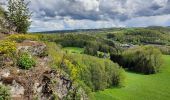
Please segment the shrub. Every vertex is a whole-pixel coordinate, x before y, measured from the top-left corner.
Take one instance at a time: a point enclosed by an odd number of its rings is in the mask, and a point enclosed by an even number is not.
[[[11,61],[12,63],[10,64],[14,64],[16,49],[16,43],[14,42],[2,40],[0,42],[0,66],[2,66],[6,65],[6,60],[7,62]]]
[[[10,55],[15,53],[16,49],[16,43],[11,41],[9,41],[1,40],[0,43],[0,54],[5,54]]]
[[[7,38],[7,39],[18,42],[19,43],[23,42],[25,40],[30,40],[35,41],[33,40],[38,40],[38,36],[29,34],[13,34],[8,37]]]
[[[20,55],[18,59],[18,63],[17,61],[19,67],[21,67],[23,69],[29,69],[36,65],[36,63],[34,59],[27,53],[24,53],[20,54]]]
[[[2,85],[0,85],[0,100],[11,100],[11,95],[9,90],[6,86]]]
[[[111,61],[107,59],[102,59],[95,57],[86,55],[72,54],[66,58],[69,59],[70,62],[68,64],[64,64],[66,67],[66,73],[70,68],[72,73],[69,73],[71,76],[83,81],[90,89],[94,91],[101,90],[114,86],[118,86],[122,85],[124,78],[123,70],[119,65],[114,63]]]
[[[158,49],[161,49],[159,50],[163,53],[161,54],[170,55],[170,46],[157,46]]]
[[[151,74],[159,72],[161,64],[162,64],[161,52],[157,49],[151,46],[142,46],[140,47],[132,48],[124,52],[123,53],[123,61],[124,67],[126,67],[133,71],[140,72],[146,74]]]

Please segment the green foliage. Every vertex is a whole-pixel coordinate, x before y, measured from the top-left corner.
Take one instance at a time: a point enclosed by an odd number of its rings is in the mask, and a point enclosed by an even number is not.
[[[124,67],[130,68],[129,69],[134,71],[139,72],[146,74],[151,74],[159,72],[161,64],[162,64],[161,53],[159,50],[151,46],[142,46],[140,47],[132,48],[124,52],[123,53]]]
[[[16,51],[16,43],[11,41],[1,40],[0,43],[0,54],[13,55]]]
[[[1,85],[0,86],[0,100],[11,100],[11,95],[9,89],[10,88],[5,87],[7,86]]]
[[[19,43],[23,42],[25,40],[33,40],[34,41],[39,40],[38,37],[39,36],[28,34],[13,34],[9,36],[8,35],[7,39],[13,41],[15,41]]]
[[[39,38],[44,41],[48,41],[55,42],[60,44],[64,47],[74,47],[85,48],[84,51],[85,54],[94,55],[92,56],[97,56],[97,51],[99,51],[107,53],[115,52],[115,45],[113,41],[110,41],[106,39],[101,38],[97,38],[91,35],[83,34],[63,34],[49,35],[45,35],[47,34],[42,35],[38,34]]]
[[[161,31],[153,30],[145,28],[133,28],[131,29],[125,29],[117,32],[109,33],[107,34],[107,38],[112,40],[117,41],[121,43],[125,43],[138,44],[155,44],[164,45],[168,45],[170,44],[169,40],[170,38],[168,34],[166,33],[162,33]]]
[[[65,65],[62,66],[65,71],[65,72],[69,74],[72,81],[73,79],[73,81],[76,80],[79,76],[78,77],[79,73],[79,69],[78,66],[74,65],[73,63],[66,59],[64,59],[62,63],[63,64]]]
[[[84,53],[90,55],[94,56],[98,56],[98,52],[109,53],[116,53],[116,51],[115,47],[112,47],[106,44],[100,43],[98,43],[94,41],[92,42],[88,42],[85,48]]]
[[[20,68],[25,69],[29,69],[36,65],[36,63],[34,59],[27,53],[23,53],[19,55],[17,63]]]
[[[48,55],[51,59],[50,63],[49,63],[51,67],[55,69],[58,68],[60,67],[58,66],[60,66],[63,59],[63,53],[60,48],[61,47],[55,44],[57,43],[51,42],[46,42],[47,47],[47,51]]]
[[[16,26],[16,32],[21,33],[26,33],[31,23],[30,21],[31,13],[30,14],[28,6],[29,2],[27,2],[24,0],[9,0],[8,3],[8,19],[10,22],[11,27]]]
[[[4,17],[5,13],[4,9],[0,6],[0,17]]]
[[[2,8],[0,4],[0,33],[5,31],[6,30],[5,27],[4,22],[6,15],[5,17],[5,12],[3,8]],[[1,36],[0,35],[0,37],[1,37]]]
[[[159,49],[161,49],[159,50],[163,53],[161,54],[170,55],[170,46],[155,46]]]
[[[58,97],[57,93],[53,93],[52,96],[52,100],[59,100]]]
[[[71,55],[66,57],[70,62],[64,63],[65,66],[64,71],[65,69],[67,73],[69,69],[69,75],[70,75],[76,79],[82,80],[88,87],[94,91],[101,90],[102,90],[109,87],[122,85],[124,79],[123,70],[116,64],[115,64],[109,60],[100,59],[98,58],[86,55],[71,54]]]
[[[84,53],[84,48],[72,47],[66,47],[62,49],[68,53],[76,53],[80,54]]]
[[[163,59],[164,61],[161,68],[161,73],[159,73],[152,75],[145,75],[134,73],[127,71],[126,74],[126,80],[125,87],[117,88],[113,88],[107,89],[103,91],[99,91],[94,93],[95,98],[90,99],[93,100],[169,100],[170,94],[170,85],[169,87],[170,79],[170,56],[168,55],[163,55]]]
[[[16,43],[11,41],[1,40],[0,41],[0,66],[2,66],[6,65],[5,62],[5,61],[9,61],[10,60],[14,62],[13,64],[14,64],[16,59],[15,60],[16,48]]]

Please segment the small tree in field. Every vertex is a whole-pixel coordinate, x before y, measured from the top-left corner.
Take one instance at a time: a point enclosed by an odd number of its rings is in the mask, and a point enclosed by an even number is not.
[[[8,12],[7,16],[8,14],[8,19],[10,23],[10,31],[15,25],[16,29],[16,32],[19,33],[26,33],[31,23],[30,19],[31,15],[31,14],[28,7],[29,2],[25,2],[25,0],[8,0]]]

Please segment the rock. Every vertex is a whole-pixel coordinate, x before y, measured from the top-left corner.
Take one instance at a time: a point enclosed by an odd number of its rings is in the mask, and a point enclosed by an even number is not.
[[[55,71],[56,70],[46,69],[46,70],[44,69],[24,71],[21,70],[22,74],[14,74],[11,72],[10,74],[10,70],[5,69],[5,70],[0,71],[0,76],[3,78],[0,78],[0,84],[2,84],[10,87],[11,92],[12,96],[12,100],[32,100],[34,96],[35,97],[39,99],[37,100],[53,100],[54,97],[53,94],[57,94],[56,95],[59,100],[63,100],[65,97],[69,95],[69,98],[74,97],[78,92],[81,97],[81,100],[86,100],[87,96],[84,91],[83,89],[73,85],[72,81],[67,77],[59,72]],[[70,94],[71,93],[73,94]]]
[[[12,97],[17,98],[15,97],[19,98],[17,97],[22,98],[23,94],[24,96],[24,92],[25,90],[23,86],[22,86],[14,80],[13,80],[12,84],[8,87],[10,87],[10,91],[12,95]]]
[[[31,55],[38,56],[43,56],[45,54],[46,50],[46,45],[44,43],[36,41],[24,40],[26,41],[24,41],[18,45],[17,50],[19,52],[27,52],[31,54]]]
[[[4,70],[0,71],[0,76],[3,77],[8,77],[10,75],[10,71],[7,69],[2,69]]]

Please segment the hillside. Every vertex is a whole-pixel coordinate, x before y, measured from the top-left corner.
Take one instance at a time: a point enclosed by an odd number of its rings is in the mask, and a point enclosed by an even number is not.
[[[134,100],[141,96],[142,96],[141,100],[148,98],[152,100],[156,98],[164,99],[166,100],[169,96],[167,88],[169,80],[167,80],[168,74],[169,47],[169,33],[163,33],[157,30],[142,28],[128,28],[122,29],[115,28],[107,30],[105,28],[104,31],[96,31],[92,34],[88,31],[63,34],[39,34],[35,33],[31,34],[17,34],[7,35],[1,34],[0,47],[0,81],[2,84],[0,87],[1,89],[0,93],[8,92],[7,97],[1,97],[4,98],[8,98],[20,100],[31,100],[35,98],[42,100],[58,99],[75,100],[99,100],[106,99],[110,100],[114,99],[123,100],[125,99],[130,100]],[[162,91],[162,95],[158,95],[158,91]],[[167,56],[164,55],[162,60],[162,53],[167,54]]]
[[[170,34],[170,0],[115,0],[0,0],[0,100],[169,100],[170,98]]]

